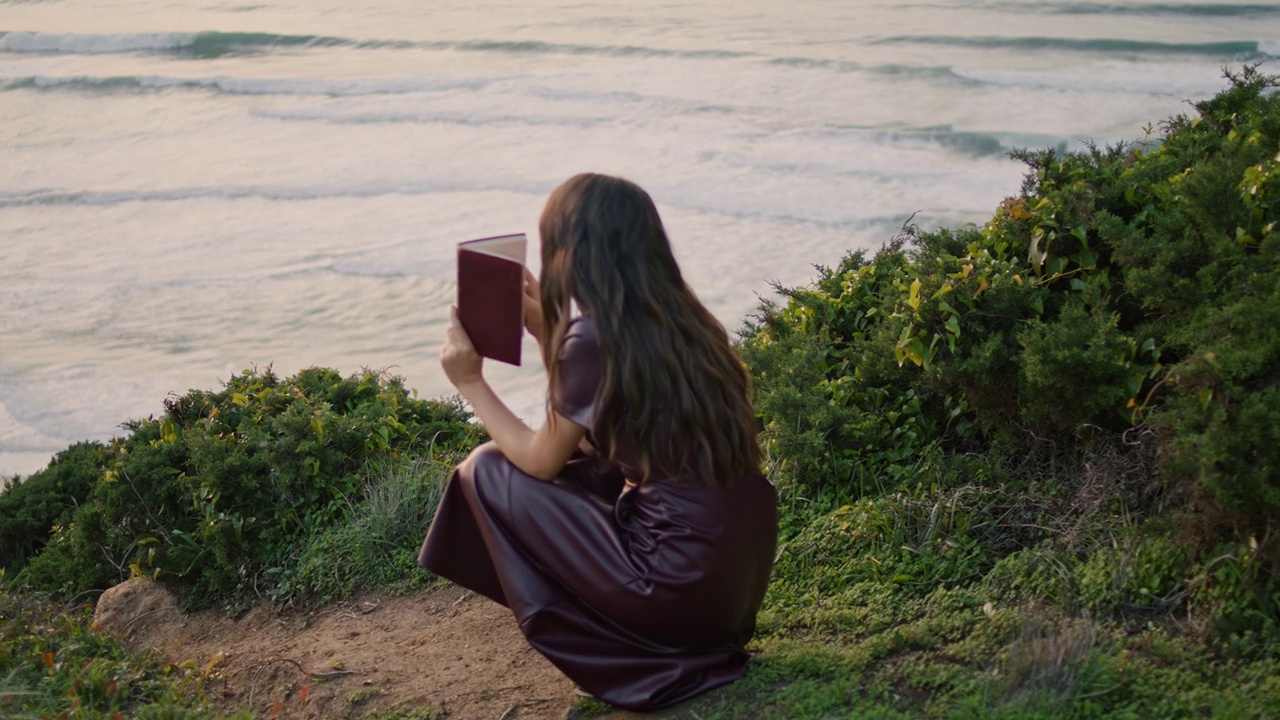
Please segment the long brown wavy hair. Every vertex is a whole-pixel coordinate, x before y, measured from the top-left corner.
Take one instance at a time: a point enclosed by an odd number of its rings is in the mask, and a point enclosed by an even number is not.
[[[552,193],[541,216],[541,298],[547,339],[542,350],[552,386],[558,378],[557,358],[570,318],[570,301],[575,301],[596,327],[603,377],[596,396],[597,412],[593,436],[600,452],[614,458],[621,438],[633,438],[644,478],[694,473],[707,482],[723,485],[759,469],[757,425],[751,404],[749,375],[730,344],[726,332],[683,281],[657,210],[647,192],[625,179],[585,173],[569,179]]]

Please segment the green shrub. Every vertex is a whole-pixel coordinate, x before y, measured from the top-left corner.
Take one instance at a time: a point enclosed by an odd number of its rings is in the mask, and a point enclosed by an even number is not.
[[[37,587],[68,594],[102,588],[132,573],[149,574],[182,591],[189,607],[222,602],[232,609],[264,597],[281,573],[296,559],[303,542],[342,520],[363,493],[366,462],[434,451],[457,452],[475,445],[481,433],[458,403],[419,400],[411,397],[398,378],[367,372],[344,378],[332,370],[311,367],[284,381],[269,371],[245,371],[217,392],[195,391],[168,400],[163,417],[130,423],[131,435],[113,440],[103,464],[105,470],[74,519],[18,577]]]
[[[886,248],[870,264],[860,252],[847,256],[836,269],[819,268],[819,278],[811,288],[777,288],[788,299],[785,306],[764,302],[757,323],[744,329],[740,349],[753,375],[758,412],[764,421],[763,443],[768,456],[786,482],[811,494],[832,491],[851,499],[910,479],[895,472],[924,456],[946,436],[952,421],[963,412],[963,402],[936,394],[929,385],[911,384],[917,379],[894,359],[893,342],[903,324],[893,307],[907,259],[900,249]],[[962,420],[959,432],[968,431]]]
[[[1241,539],[1261,534],[1280,517],[1280,400],[1275,387],[1280,366],[1280,181],[1280,96],[1266,89],[1276,81],[1248,68],[1214,99],[1194,104],[1200,116],[1173,118],[1163,144],[1129,172],[1137,187],[1134,203],[1145,203],[1152,209],[1122,228],[1108,226],[1128,291],[1166,351],[1168,362],[1161,398],[1153,398],[1149,422],[1172,433],[1166,453],[1166,470],[1172,478],[1200,486],[1240,529]]]
[[[1090,528],[1022,518],[1022,522],[1076,533],[1127,531],[1166,511],[1190,512],[1199,518],[1179,540],[1153,538],[1108,549],[1083,541],[1042,547],[1047,569],[1004,567],[1022,582],[1048,571],[1056,580],[1051,594],[1097,614],[1184,606],[1196,587],[1216,587],[1218,594],[1199,592],[1198,611],[1217,619],[1228,634],[1264,633],[1252,648],[1279,647],[1280,588],[1280,361],[1280,96],[1276,79],[1245,67],[1216,98],[1194,104],[1199,116],[1171,118],[1157,142],[1014,153],[1029,166],[1020,194],[1005,200],[983,227],[923,232],[910,224],[873,256],[854,252],[806,287],[778,289],[784,301],[762,303],[758,317],[741,334],[741,352],[753,375],[764,444],[784,502],[783,540],[825,547],[838,507],[872,509],[880,498],[920,497],[926,506],[946,497],[919,467],[949,463],[963,454],[981,454],[1045,497],[1080,495],[1060,512],[1089,507]],[[837,542],[829,552],[874,556],[880,573],[908,566],[900,553]],[[1247,573],[1214,581],[1225,565],[1194,551],[1196,542],[1231,557],[1252,557]],[[1032,533],[1016,538],[1022,548],[972,547],[980,568],[1042,541]],[[1118,480],[1113,494],[1090,466],[1138,468],[1149,480]],[[850,582],[869,576],[856,560],[822,561],[814,572],[845,574]],[[1097,446],[1125,446],[1130,460],[1095,462]],[[920,559],[946,579],[947,561],[907,542]],[[876,527],[875,512],[859,515],[855,524]],[[892,515],[905,523],[914,513],[904,504]],[[1155,452],[1129,437],[1155,437]],[[1148,578],[1135,565],[1152,566]]]
[[[1064,307],[1052,323],[1030,318],[1016,336],[1021,348],[1019,386],[1021,396],[1027,399],[1021,413],[1036,428],[1068,429],[1091,423],[1105,423],[1110,426],[1123,425],[1124,417],[1121,412],[1131,395],[1125,386],[1132,371],[1130,360],[1134,354],[1133,341],[1118,330],[1115,313],[1096,314],[1081,304],[1072,304]],[[1033,402],[1031,398],[1043,398],[1046,402]]]
[[[41,550],[56,527],[68,525],[76,508],[85,502],[93,486],[102,475],[102,463],[105,453],[102,444],[94,442],[81,442],[57,453],[47,467],[22,480],[16,479],[0,492],[0,567],[16,569]]]

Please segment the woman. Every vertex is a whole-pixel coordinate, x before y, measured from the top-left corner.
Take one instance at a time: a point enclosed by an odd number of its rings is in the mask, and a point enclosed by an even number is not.
[[[675,703],[736,679],[743,671],[758,609],[767,586],[776,540],[776,494],[760,472],[755,420],[749,399],[749,380],[724,331],[684,283],[654,205],[645,191],[623,179],[591,174],[575,176],[553,192],[540,219],[542,270],[540,281],[526,274],[525,323],[540,344],[550,383],[546,422],[531,430],[504,405],[483,378],[481,361],[454,315],[441,358],[446,374],[494,439],[476,450],[455,470],[419,555],[420,565],[511,608],[530,644],[586,691],[611,704],[632,709],[652,709]]]

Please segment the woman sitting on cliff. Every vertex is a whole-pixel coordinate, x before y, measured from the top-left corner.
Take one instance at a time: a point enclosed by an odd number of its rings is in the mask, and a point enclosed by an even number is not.
[[[549,382],[547,418],[539,430],[530,429],[503,404],[483,378],[481,360],[454,314],[441,358],[445,373],[484,424],[493,441],[478,448],[455,470],[422,548],[418,563],[511,609],[530,644],[587,692],[609,703],[631,709],[657,709],[733,681],[743,672],[757,612],[768,582],[776,540],[776,494],[759,469],[756,422],[749,399],[749,378],[722,328],[684,283],[655,207],[646,192],[624,179],[580,174],[553,191],[540,220],[542,278],[526,278],[526,327],[540,344]]]

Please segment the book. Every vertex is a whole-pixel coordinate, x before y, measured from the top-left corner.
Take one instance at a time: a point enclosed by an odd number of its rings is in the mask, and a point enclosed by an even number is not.
[[[520,366],[523,331],[524,268],[527,240],[524,233],[465,241],[457,245],[457,306],[460,321],[480,356]]]

